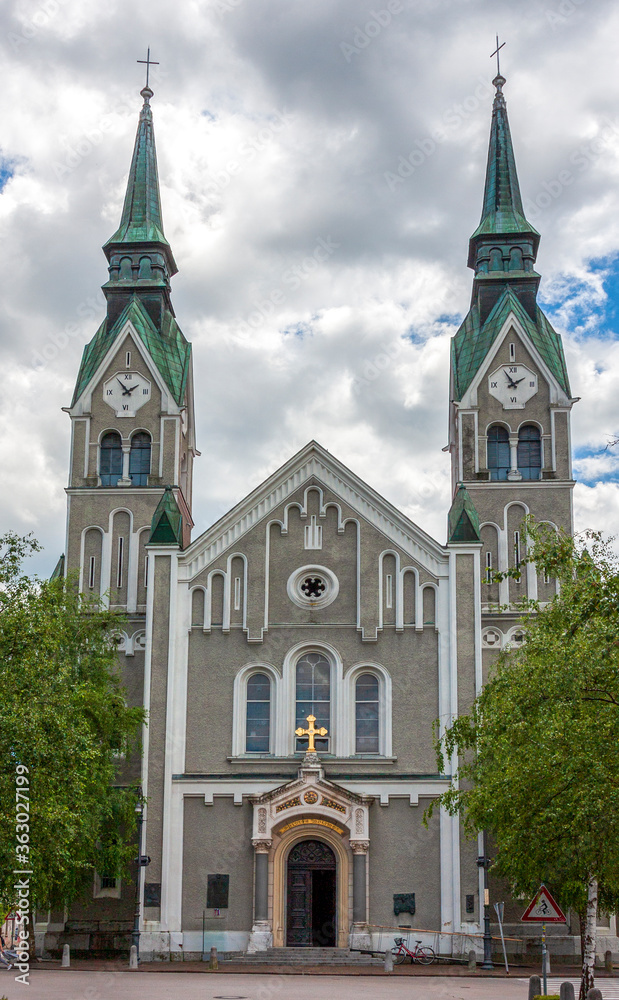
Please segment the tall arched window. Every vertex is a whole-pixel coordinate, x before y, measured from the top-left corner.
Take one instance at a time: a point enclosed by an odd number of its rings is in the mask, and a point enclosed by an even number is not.
[[[541,439],[539,429],[533,425],[526,425],[520,428],[517,450],[517,459],[518,469],[522,476],[523,480],[539,480],[541,476]]]
[[[145,432],[139,432],[134,434],[131,440],[131,446],[129,462],[129,474],[134,486],[144,486],[148,485],[148,477],[150,473],[151,459],[151,439],[149,434]]]
[[[367,673],[358,677],[355,687],[355,753],[379,753],[379,681],[375,675]]]
[[[268,676],[262,673],[256,673],[251,676],[247,683],[246,716],[246,729],[245,752],[250,753],[269,753],[270,749],[271,682]]]
[[[487,442],[487,460],[491,480],[506,480],[510,467],[510,456],[509,435],[507,429],[500,425],[493,425],[488,429]]]
[[[119,479],[122,475],[123,456],[122,452],[121,437],[117,432],[109,432],[103,436],[100,446],[100,452],[99,473],[102,486],[116,486]]]
[[[330,662],[322,655],[314,652],[305,654],[297,663],[296,672],[296,721],[295,728],[307,728],[307,717],[312,714],[316,720],[314,724],[316,728],[326,728],[329,732],[329,736],[315,738],[315,746],[318,751],[328,751],[330,735]],[[296,738],[295,750],[306,750],[308,745],[308,737]]]

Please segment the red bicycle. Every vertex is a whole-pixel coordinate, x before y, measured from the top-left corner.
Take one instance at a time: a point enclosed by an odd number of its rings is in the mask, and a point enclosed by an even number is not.
[[[392,949],[393,962],[397,965],[402,964],[409,956],[411,963],[416,962],[420,964],[427,965],[431,964],[437,960],[434,950],[428,946],[423,946],[420,940],[415,941],[415,948],[411,951],[406,945],[403,938],[394,938],[394,946]]]

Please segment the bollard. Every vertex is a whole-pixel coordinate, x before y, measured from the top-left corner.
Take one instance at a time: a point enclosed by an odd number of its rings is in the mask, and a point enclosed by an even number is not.
[[[476,954],[474,950],[470,950],[468,953],[468,970],[476,970]]]
[[[388,973],[393,972],[393,953],[389,950],[384,953],[384,971]]]
[[[68,943],[63,946],[62,961],[62,968],[70,968],[70,947]]]
[[[542,977],[533,975],[529,979],[529,983],[528,1000],[533,1000],[533,998],[542,995],[541,978]]]
[[[138,961],[137,948],[134,944],[130,947],[129,968],[132,969],[138,969]]]
[[[574,986],[570,981],[565,981],[561,983],[559,992],[560,1000],[575,1000]]]
[[[603,998],[601,990],[597,988],[591,988],[587,993],[587,1000],[603,1000]]]
[[[217,970],[218,968],[217,948],[214,945],[210,950],[209,969],[213,970]]]
[[[613,959],[611,950],[607,950],[605,953],[605,971],[611,973],[613,972]]]

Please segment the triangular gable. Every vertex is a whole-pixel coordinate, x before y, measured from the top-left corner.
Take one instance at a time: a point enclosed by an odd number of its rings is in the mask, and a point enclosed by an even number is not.
[[[149,544],[168,545],[177,545],[182,547],[183,535],[182,515],[170,486],[166,486],[165,491],[154,513],[151,524],[151,533],[149,539]]]
[[[108,330],[108,320],[104,320],[93,338],[84,350],[71,407],[75,405],[101,367],[103,361],[129,321],[146,348],[156,369],[179,407],[183,402],[191,358],[191,346],[186,340],[173,316],[166,311],[161,331],[157,330],[140,299],[134,295],[114,324]]]
[[[406,552],[435,576],[445,574],[447,563],[447,554],[444,548],[313,440],[296,454],[291,459],[191,544],[184,554],[189,578],[193,577],[261,521],[266,520],[277,507],[306,483],[316,480],[364,519],[373,525],[390,541]]]
[[[498,300],[480,329],[477,305],[472,307],[453,339],[451,344],[454,399],[461,400],[478,373],[511,313],[515,316],[526,336],[555,380],[566,395],[570,397],[570,387],[561,339],[540,308],[536,305],[536,322],[532,320],[515,293],[508,287]]]
[[[480,541],[479,515],[469,494],[464,485],[460,484],[448,516],[448,537],[449,543],[476,543]]]

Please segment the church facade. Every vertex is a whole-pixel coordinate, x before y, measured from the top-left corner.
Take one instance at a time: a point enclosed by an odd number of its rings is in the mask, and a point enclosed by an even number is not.
[[[308,444],[215,524],[192,539],[192,471],[196,452],[191,348],[177,323],[169,292],[176,265],[162,225],[149,88],[145,90],[120,227],[104,248],[109,265],[106,317],[84,353],[69,414],[72,422],[66,572],[79,572],[80,586],[128,614],[118,653],[129,695],[148,710],[141,764],[124,763],[119,781],[140,785],[147,799],[140,892],[142,958],[198,956],[214,945],[224,952],[255,952],[277,947],[389,948],[396,927],[416,927],[445,955],[472,947],[483,929],[483,874],[476,864],[480,846],[463,838],[458,820],[438,810],[424,826],[424,809],[450,784],[450,774],[436,774],[432,722],[444,725],[471,705],[498,650],[521,642],[518,606],[523,597],[550,599],[555,586],[527,564],[520,579],[494,583],[492,573],[517,564],[524,554],[520,528],[526,514],[571,531],[573,487],[569,433],[571,396],[561,341],[537,304],[539,235],[524,217],[503,92],[504,78],[497,76],[481,224],[470,239],[469,265],[474,272],[471,308],[452,342],[449,432],[453,490],[446,542],[434,540],[315,441]],[[131,926],[134,888],[108,875],[95,875],[93,898],[40,928],[48,941],[73,929],[84,941]]]

